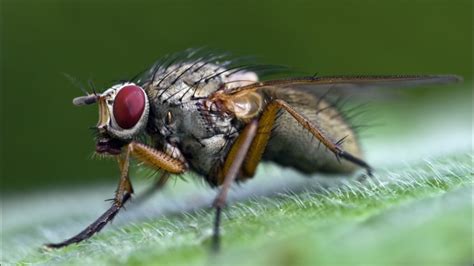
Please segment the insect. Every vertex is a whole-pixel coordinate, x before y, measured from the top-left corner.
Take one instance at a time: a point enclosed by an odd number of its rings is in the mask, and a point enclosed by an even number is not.
[[[219,233],[222,211],[231,184],[252,178],[260,161],[264,160],[291,167],[307,174],[322,172],[350,174],[362,167],[371,176],[372,168],[364,161],[360,146],[353,129],[339,109],[325,96],[329,90],[341,88],[355,91],[369,88],[402,87],[456,82],[460,79],[454,75],[412,76],[303,77],[272,80],[261,80],[264,72],[275,68],[259,65],[243,65],[227,59],[225,55],[201,55],[195,50],[189,50],[183,53],[169,56],[131,80],[120,82],[101,93],[91,93],[74,99],[73,103],[78,106],[98,103],[99,109],[99,121],[94,129],[97,133],[96,152],[116,157],[121,174],[119,184],[111,207],[94,222],[78,234],[60,243],[46,244],[52,248],[58,248],[90,238],[112,220],[131,197],[133,190],[129,175],[131,157],[161,172],[157,187],[162,187],[173,176],[189,171],[199,174],[210,186],[219,188],[219,192],[214,201],[215,217],[213,232],[213,249],[219,249]]]

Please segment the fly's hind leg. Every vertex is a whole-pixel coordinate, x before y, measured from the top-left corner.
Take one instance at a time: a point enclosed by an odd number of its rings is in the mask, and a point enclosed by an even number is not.
[[[316,138],[332,152],[333,152],[338,160],[343,159],[348,161],[365,169],[367,173],[367,175],[372,176],[372,169],[366,162],[361,159],[356,157],[348,152],[344,151],[338,143],[334,143],[327,137],[323,133],[317,126],[312,124],[310,120],[309,120],[299,113],[288,104],[284,101],[280,99],[276,99],[270,103],[268,108],[275,108],[282,109],[288,112],[290,115]]]
[[[132,185],[129,179],[129,163],[131,154],[139,160],[157,169],[161,169],[167,172],[158,180],[158,186],[163,186],[168,179],[169,173],[183,173],[186,169],[186,164],[164,153],[142,144],[134,142],[128,144],[125,154],[118,157],[118,162],[121,174],[120,181],[114,197],[114,202],[111,207],[90,225],[78,234],[62,242],[46,244],[45,246],[51,248],[60,248],[74,243],[78,243],[91,237],[102,229],[103,229],[105,225],[113,219],[124,205],[131,197],[133,190]]]
[[[278,111],[282,109],[286,111],[306,129],[330,150],[335,154],[338,159],[342,158],[364,168],[370,177],[372,174],[372,168],[367,163],[345,151],[336,143],[334,143],[328,138],[314,125],[307,119],[290,106],[289,104],[282,100],[276,99],[269,103],[259,119],[258,131],[243,164],[242,171],[243,175],[247,177],[252,177],[255,173],[257,167],[261,159],[270,138],[272,129],[275,121],[277,117]]]

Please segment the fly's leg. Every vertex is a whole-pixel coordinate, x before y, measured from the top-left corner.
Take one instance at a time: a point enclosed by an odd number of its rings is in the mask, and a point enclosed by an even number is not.
[[[215,218],[212,245],[213,251],[217,252],[220,248],[220,237],[219,233],[221,216],[222,209],[224,206],[230,186],[236,178],[240,171],[245,158],[255,136],[257,132],[257,128],[258,124],[257,120],[252,120],[244,129],[232,146],[224,164],[222,175],[224,178],[221,188],[213,203],[213,206],[216,210],[216,214]]]
[[[282,100],[278,99],[269,103],[259,119],[258,130],[246,157],[242,169],[242,173],[244,177],[250,177],[254,176],[257,167],[261,159],[270,138],[272,129],[279,110],[283,109],[288,112],[302,125],[327,147],[338,156],[365,168],[369,176],[371,175],[372,168],[365,162],[342,150],[338,145],[333,143],[326,137],[322,133],[319,129],[285,102]]]
[[[299,123],[315,137],[332,152],[335,154],[338,160],[341,158],[346,160],[359,166],[365,169],[368,175],[372,177],[372,168],[364,161],[343,150],[338,143],[335,143],[325,136],[322,131],[318,129],[318,127],[312,124],[310,120],[309,120],[299,113],[288,104],[284,101],[280,99],[274,99],[268,106],[266,111],[262,114],[262,119],[266,115],[265,112],[269,113],[268,114],[267,120],[275,119],[276,112],[278,109],[282,109],[286,111]],[[246,171],[254,172],[257,165],[263,153],[264,148],[268,142],[269,136],[261,136],[262,140],[258,144],[264,146],[259,154],[255,154],[254,158],[247,158],[248,163],[246,169]]]
[[[139,204],[145,201],[149,198],[156,192],[162,189],[166,183],[169,179],[170,175],[171,174],[167,172],[163,172],[157,181],[150,187],[141,193],[141,194],[134,198],[134,204],[138,202],[138,204]]]
[[[131,197],[133,190],[129,177],[128,173],[129,167],[129,159],[130,153],[128,149],[124,157],[125,158],[118,157],[118,161],[121,174],[120,181],[118,187],[116,191],[113,205],[103,214],[94,222],[78,234],[62,242],[58,243],[54,243],[46,244],[46,247],[53,248],[60,248],[74,243],[78,243],[89,238],[99,231],[110,221],[114,218],[119,211],[124,205]]]
[[[276,104],[270,103],[262,114],[259,120],[257,133],[254,139],[247,155],[244,162],[242,169],[242,173],[244,177],[253,177],[255,173],[257,167],[260,161],[270,138],[272,129],[277,116],[277,114],[280,109]]]
[[[162,170],[174,174],[178,174],[182,173],[187,170],[187,165],[183,162],[161,151],[155,149],[146,145],[136,142],[131,142],[128,147],[132,154],[135,158],[153,168],[158,170]]]
[[[133,190],[132,185],[129,179],[129,168],[130,154],[139,160],[157,169],[161,169],[166,171],[169,173],[183,173],[186,169],[186,164],[162,152],[142,144],[133,142],[128,145],[125,154],[118,157],[118,162],[121,173],[121,177],[115,196],[113,205],[94,222],[78,234],[62,242],[46,244],[46,247],[53,248],[60,248],[74,243],[78,243],[89,238],[100,231],[105,225],[113,219],[124,205],[131,197]],[[168,179],[168,175],[164,174],[157,183],[162,186]]]
[[[162,171],[161,175],[157,182],[151,187],[135,199],[140,202],[145,200],[149,197],[156,191],[161,190],[168,180],[171,174],[178,174],[182,173],[187,170],[187,165],[183,162],[153,148],[137,142],[133,142],[129,144],[129,148],[133,156],[139,160],[143,162],[154,169]]]
[[[248,124],[231,148],[218,177],[218,183],[223,185],[221,190],[214,202],[214,206],[216,209],[213,238],[213,250],[218,252],[220,244],[219,232],[222,208],[223,208],[230,185],[235,179],[239,173],[245,177],[249,177],[253,176],[268,143],[274,123],[278,112],[281,108],[289,113],[306,129],[330,150],[339,158],[345,159],[366,169],[369,176],[372,174],[372,168],[362,160],[341,149],[337,143],[334,143],[328,138],[315,126],[310,121],[300,114],[284,101],[277,99],[269,103],[259,120],[254,120]]]

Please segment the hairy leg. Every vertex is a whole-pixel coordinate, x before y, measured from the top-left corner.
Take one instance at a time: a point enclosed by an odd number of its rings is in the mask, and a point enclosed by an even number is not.
[[[132,185],[129,178],[129,170],[130,156],[135,156],[138,160],[143,162],[156,169],[166,170],[165,174],[161,177],[157,184],[160,187],[164,185],[168,179],[170,173],[183,173],[187,168],[186,164],[160,151],[159,151],[140,143],[132,142],[127,145],[125,153],[117,157],[121,175],[119,183],[115,195],[112,206],[95,221],[78,234],[70,238],[59,243],[52,243],[44,245],[50,248],[60,248],[74,243],[78,243],[91,237],[103,229],[105,225],[113,219],[123,207],[126,202],[130,199],[133,192]]]
[[[114,218],[127,201],[131,198],[131,194],[133,193],[133,189],[130,181],[128,173],[129,167],[129,162],[130,152],[127,151],[123,157],[124,158],[119,157],[118,161],[121,172],[120,182],[116,191],[114,201],[111,207],[96,220],[82,231],[76,235],[70,238],[59,243],[50,243],[45,245],[46,247],[53,248],[60,248],[74,243],[78,243],[89,238],[104,228],[105,225]]]
[[[280,99],[274,99],[268,106],[266,112],[269,114],[267,124],[271,123],[272,126],[274,120],[270,118],[275,117],[277,109],[282,109],[289,113],[293,118],[307,130],[335,155],[338,160],[344,159],[365,169],[368,175],[372,177],[372,169],[366,162],[359,158],[358,158],[341,148],[340,143],[334,143],[327,137],[324,134],[320,129],[309,120],[302,115],[286,102]],[[253,158],[249,158],[246,162],[247,167],[246,171],[254,171],[260,159],[269,137],[261,136],[259,133],[258,138],[264,138],[259,145],[263,146],[262,151]],[[265,118],[265,111],[261,116]],[[266,125],[267,129],[270,126]]]
[[[214,223],[213,242],[212,249],[217,252],[220,248],[220,225],[222,208],[224,207],[230,185],[233,183],[239,173],[246,155],[255,136],[257,131],[257,127],[258,123],[257,120],[252,120],[245,128],[231,148],[223,167],[223,172],[224,179],[220,190],[214,201],[213,205],[216,210],[215,222]]]

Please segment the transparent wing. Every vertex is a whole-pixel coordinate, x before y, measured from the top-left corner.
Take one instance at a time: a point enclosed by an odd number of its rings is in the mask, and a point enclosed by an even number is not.
[[[367,90],[383,88],[405,88],[432,85],[437,85],[448,84],[462,81],[461,77],[454,75],[409,75],[397,76],[344,76],[322,77],[313,77],[293,78],[289,79],[264,81],[233,89],[230,93],[232,94],[241,91],[275,87],[284,88],[299,89],[315,93],[321,93],[329,90],[333,90],[343,94],[348,93],[352,94],[357,93],[353,90]]]

